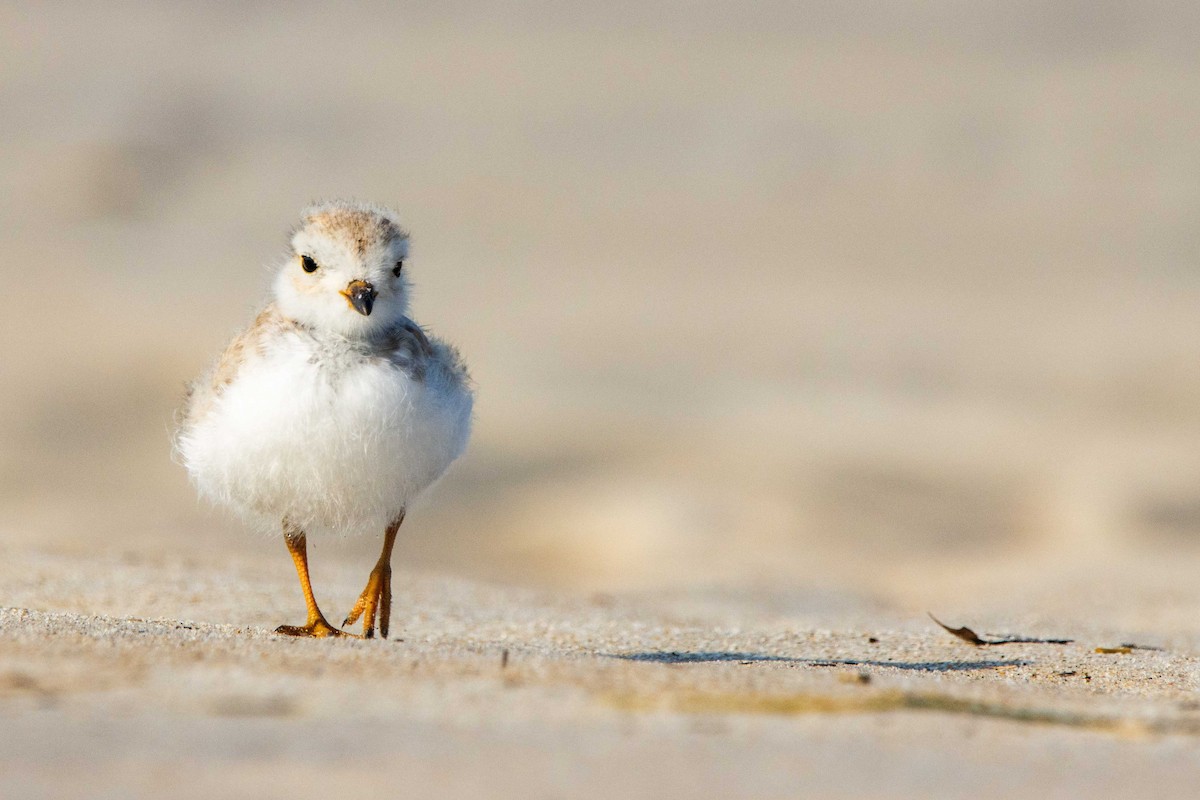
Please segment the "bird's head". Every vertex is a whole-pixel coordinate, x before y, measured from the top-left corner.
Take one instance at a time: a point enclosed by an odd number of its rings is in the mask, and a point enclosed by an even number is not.
[[[374,331],[388,328],[407,313],[409,289],[404,261],[408,254],[408,235],[397,223],[392,212],[377,206],[335,200],[305,210],[301,224],[291,237],[292,255],[277,275],[274,286],[275,298],[283,314],[316,329],[351,337],[368,337]]]

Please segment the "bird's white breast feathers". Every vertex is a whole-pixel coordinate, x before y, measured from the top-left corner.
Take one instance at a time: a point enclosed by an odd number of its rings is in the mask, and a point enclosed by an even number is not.
[[[281,331],[246,351],[234,378],[222,387],[201,387],[210,395],[193,400],[194,410],[185,421],[177,442],[185,464],[202,493],[276,529],[284,516],[308,532],[373,532],[381,530],[419,494],[436,481],[464,450],[469,436],[472,400],[463,369],[451,347],[435,340],[427,369],[419,378],[385,358],[367,356],[350,348],[320,343],[301,332]]]

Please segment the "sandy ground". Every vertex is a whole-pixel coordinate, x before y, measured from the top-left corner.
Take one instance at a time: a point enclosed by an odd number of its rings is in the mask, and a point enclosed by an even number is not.
[[[969,622],[988,636],[1051,640],[976,647],[947,635],[921,614],[905,610],[905,599],[849,591],[786,593],[569,594],[495,587],[432,575],[398,574],[393,639],[365,641],[294,640],[273,635],[273,625],[297,619],[303,609],[286,560],[210,558],[88,557],[8,550],[0,568],[10,606],[0,610],[0,756],[7,797],[298,797],[357,791],[493,797],[829,797],[1192,796],[1200,766],[1200,634],[1191,622],[1199,597],[1155,591],[1180,577],[1167,563],[1125,563],[1111,575],[1041,574],[1012,564],[1005,575],[966,574],[980,588],[970,620],[938,608],[955,625]],[[355,597],[362,568],[330,557],[315,562],[319,594],[332,617]],[[1106,598],[1081,598],[1079,587],[1112,580],[1115,590]],[[1143,597],[1142,609],[1128,608],[1130,592]]]
[[[0,699],[0,796],[327,796],[354,787],[404,794],[542,797],[1187,796],[1199,779],[1196,707],[1200,625],[1200,71],[1200,6],[1185,3],[726,2],[361,4],[0,3]],[[199,503],[169,448],[182,388],[252,316],[300,207],[327,195],[392,203],[413,233],[414,317],[463,348],[479,387],[470,451],[405,525],[396,553],[398,642],[293,642],[270,636],[276,624],[300,621],[299,594],[281,543],[247,536],[236,521]],[[331,616],[350,607],[378,550],[377,534],[311,543],[317,590]],[[972,647],[937,628],[926,613],[977,632],[1072,641]]]

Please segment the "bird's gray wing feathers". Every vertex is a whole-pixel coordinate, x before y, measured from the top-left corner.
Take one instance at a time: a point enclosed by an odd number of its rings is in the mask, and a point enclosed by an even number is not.
[[[406,317],[401,322],[392,328],[384,342],[381,354],[416,380],[421,381],[425,379],[430,361],[434,356],[434,349],[428,337],[416,323]]]
[[[406,317],[391,331],[386,344],[386,355],[390,361],[418,381],[435,380],[440,386],[445,384],[467,386],[470,380],[464,362],[456,349],[445,341],[428,335],[418,324]]]

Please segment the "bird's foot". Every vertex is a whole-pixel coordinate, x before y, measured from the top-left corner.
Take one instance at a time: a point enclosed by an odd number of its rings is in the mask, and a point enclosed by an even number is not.
[[[391,567],[387,564],[380,564],[373,569],[364,590],[343,623],[343,627],[353,624],[361,617],[363,618],[363,638],[374,638],[376,618],[379,624],[379,631],[382,638],[388,638],[391,603]]]
[[[274,631],[278,634],[296,637],[323,638],[330,637],[357,637],[332,626],[323,618],[318,618],[302,626],[281,625]]]

